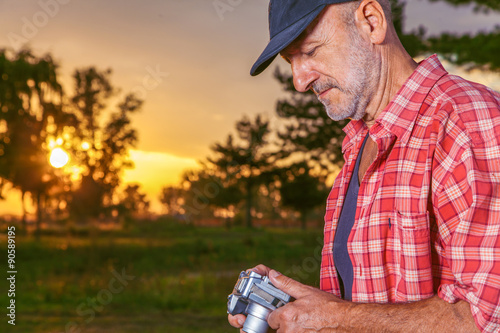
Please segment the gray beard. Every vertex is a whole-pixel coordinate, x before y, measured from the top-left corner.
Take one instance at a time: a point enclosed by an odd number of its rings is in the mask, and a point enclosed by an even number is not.
[[[323,83],[315,83],[313,89],[319,92],[331,88],[340,90],[346,97],[346,105],[341,106],[335,105],[327,99],[318,99],[325,107],[327,113],[330,118],[335,121],[346,119],[360,120],[365,116],[367,106],[375,93],[376,90],[377,74],[376,70],[380,68],[380,58],[374,53],[369,51],[369,45],[357,35],[353,31],[353,35],[351,39],[353,43],[350,49],[351,55],[349,59],[350,71],[347,76],[345,87],[340,87],[339,83],[333,78]]]
[[[332,120],[337,121],[343,120],[349,118],[355,120],[359,120],[363,118],[366,112],[366,106],[369,103],[362,103],[365,104],[363,107],[360,107],[361,101],[361,96],[354,96],[352,103],[340,110],[334,107],[330,101],[326,100],[319,100],[325,107],[327,114]]]

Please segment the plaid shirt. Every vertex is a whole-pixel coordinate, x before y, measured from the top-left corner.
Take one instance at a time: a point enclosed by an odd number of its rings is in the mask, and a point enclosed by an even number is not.
[[[378,145],[378,155],[367,171],[360,185],[355,223],[348,240],[348,248],[354,269],[353,302],[397,303],[423,300],[436,294],[451,304],[463,299],[469,303],[477,325],[485,332],[500,332],[500,94],[482,85],[448,74],[435,55],[422,62],[378,118],[369,131],[370,136]],[[345,127],[346,137],[343,143],[345,164],[335,181],[327,201],[321,271],[321,289],[340,296],[339,286],[332,253],[336,228],[357,156],[368,129],[363,121],[352,121]]]

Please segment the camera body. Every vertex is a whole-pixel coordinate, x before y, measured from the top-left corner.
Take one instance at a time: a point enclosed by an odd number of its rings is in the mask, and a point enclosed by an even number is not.
[[[243,331],[249,333],[266,333],[269,327],[267,321],[269,314],[276,309],[290,302],[291,296],[278,289],[271,284],[267,276],[262,276],[255,272],[246,272],[244,271],[240,273],[239,278],[234,288],[233,293],[228,296],[228,314],[234,315],[239,314],[243,314],[247,316],[246,320],[243,327]]]

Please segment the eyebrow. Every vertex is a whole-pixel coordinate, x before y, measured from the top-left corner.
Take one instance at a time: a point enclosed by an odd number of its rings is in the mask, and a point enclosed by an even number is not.
[[[317,40],[311,40],[307,41],[302,41],[304,44],[299,47],[295,46],[295,47],[292,46],[293,51],[297,50],[299,52],[304,52],[303,49],[308,47],[309,46],[314,44],[318,45],[319,44]],[[291,63],[286,54],[286,51],[285,53],[284,50],[279,53],[282,58],[288,63],[291,64]]]

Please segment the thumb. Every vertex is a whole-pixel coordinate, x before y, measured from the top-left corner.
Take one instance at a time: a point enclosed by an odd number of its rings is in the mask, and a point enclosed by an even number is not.
[[[277,288],[288,294],[294,298],[298,299],[303,297],[310,293],[310,287],[288,277],[283,275],[275,270],[271,270],[269,273],[269,277],[273,285]]]

